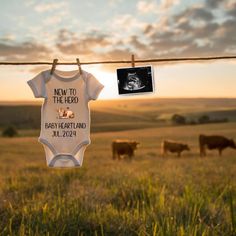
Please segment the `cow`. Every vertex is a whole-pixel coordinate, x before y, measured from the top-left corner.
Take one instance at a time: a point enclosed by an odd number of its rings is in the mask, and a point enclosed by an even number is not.
[[[126,155],[131,160],[134,156],[134,151],[136,150],[139,143],[139,142],[134,141],[130,140],[113,140],[112,143],[112,157],[114,161],[117,157],[119,161],[120,160],[122,155]]]
[[[172,153],[177,153],[177,156],[180,157],[182,152],[186,150],[189,151],[190,149],[188,145],[186,144],[181,143],[173,141],[168,140],[164,140],[161,144],[161,153],[163,157],[168,153],[168,151]]]
[[[68,106],[67,109],[61,108],[57,109],[58,115],[59,115],[59,119],[63,119],[74,118],[74,112],[68,109],[70,108]]]
[[[233,139],[229,139],[223,136],[215,135],[211,135],[209,136],[200,134],[199,136],[199,140],[200,156],[206,156],[206,148],[210,149],[208,150],[218,149],[219,155],[220,156],[222,155],[222,151],[228,147],[230,147],[234,149],[236,149],[236,147],[235,143]]]

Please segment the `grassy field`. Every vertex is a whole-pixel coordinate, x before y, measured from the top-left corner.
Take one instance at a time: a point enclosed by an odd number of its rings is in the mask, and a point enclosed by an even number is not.
[[[208,235],[231,236],[236,235],[236,150],[227,149],[220,158],[216,151],[210,152],[206,158],[200,158],[197,141],[199,133],[210,134],[221,134],[229,137],[236,138],[236,123],[230,123],[187,126],[147,128],[137,130],[110,132],[98,132],[92,134],[92,143],[86,151],[82,169],[51,169],[46,167],[45,159],[42,146],[37,141],[37,137],[0,138],[0,235],[6,235],[156,235],[181,236]],[[138,140],[141,144],[133,161],[112,161],[111,152],[110,142],[116,138],[128,138]],[[164,158],[160,157],[160,141],[166,138],[181,140],[189,144],[191,148],[191,152],[185,152],[180,159],[172,155]]]

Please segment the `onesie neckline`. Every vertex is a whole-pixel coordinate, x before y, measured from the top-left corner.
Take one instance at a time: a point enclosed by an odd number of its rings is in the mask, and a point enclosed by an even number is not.
[[[59,70],[55,70],[53,74],[53,76],[62,81],[67,82],[72,81],[78,78],[79,76],[80,78],[80,75],[79,70],[63,71]],[[69,73],[67,74],[74,73],[76,72],[76,74],[75,74],[71,77],[62,77],[64,76],[57,74],[60,73],[65,73],[65,74]]]

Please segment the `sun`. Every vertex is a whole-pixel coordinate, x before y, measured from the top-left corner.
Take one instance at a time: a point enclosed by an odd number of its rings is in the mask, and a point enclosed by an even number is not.
[[[109,72],[101,69],[101,65],[82,65],[82,70],[84,70],[94,75],[94,76],[100,83],[104,85],[104,87],[99,96],[99,99],[111,99],[118,98],[118,87],[116,74],[115,70],[114,72]],[[58,70],[65,71],[77,70],[79,66],[75,65],[58,65],[57,68]]]

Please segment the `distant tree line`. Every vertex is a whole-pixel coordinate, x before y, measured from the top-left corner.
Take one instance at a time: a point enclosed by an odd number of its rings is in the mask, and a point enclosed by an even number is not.
[[[226,118],[211,118],[207,115],[203,115],[194,120],[195,119],[187,120],[188,119],[184,116],[179,114],[174,114],[171,118],[171,120],[172,124],[177,125],[184,125],[191,124],[189,125],[202,124],[217,123],[221,123],[228,122],[228,119]]]

